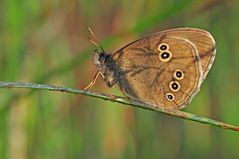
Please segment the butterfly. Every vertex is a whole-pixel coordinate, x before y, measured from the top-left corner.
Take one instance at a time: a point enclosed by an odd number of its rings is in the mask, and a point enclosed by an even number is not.
[[[86,88],[86,90],[90,89],[94,84],[99,74],[110,88],[115,85],[118,85],[124,95],[128,98],[136,99],[142,102],[155,105],[159,107],[173,109],[179,109],[183,108],[190,103],[192,99],[198,92],[202,83],[205,79],[214,61],[216,53],[216,48],[215,41],[211,34],[204,30],[196,28],[176,28],[158,32],[135,41],[125,46],[112,54],[107,54],[101,45],[101,51],[96,50],[93,54],[93,63],[97,66],[98,71],[94,77],[94,79]],[[94,44],[99,45],[96,41],[91,40]],[[94,37],[95,37],[94,33],[89,29]]]

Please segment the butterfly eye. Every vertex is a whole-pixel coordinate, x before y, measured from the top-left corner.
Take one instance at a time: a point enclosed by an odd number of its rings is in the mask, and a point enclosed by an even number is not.
[[[176,92],[179,91],[181,86],[180,86],[179,82],[175,81],[171,81],[169,85],[169,87],[172,91]]]
[[[177,70],[174,71],[174,77],[178,80],[180,80],[184,78],[184,74],[182,70],[177,69]]]
[[[166,97],[169,101],[173,101],[174,99],[174,95],[171,93],[166,93]]]
[[[169,48],[168,44],[164,43],[163,43],[159,45],[158,48],[159,51],[164,51],[169,49]]]
[[[159,57],[160,61],[165,62],[169,61],[171,59],[172,55],[173,54],[169,51],[163,51],[165,52],[161,52],[159,55]]]

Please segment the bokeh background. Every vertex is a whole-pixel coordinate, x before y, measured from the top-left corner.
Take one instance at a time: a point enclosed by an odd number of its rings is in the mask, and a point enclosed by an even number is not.
[[[224,121],[232,124],[239,125],[239,8],[239,0],[131,0],[40,0],[0,0],[0,81],[15,81],[43,83],[66,87],[83,88],[91,81],[96,69],[92,63],[91,56],[95,47],[85,38],[91,34],[87,30],[88,25],[92,28],[107,52],[113,52],[132,41],[149,34],[169,28],[182,27],[198,27],[210,31],[217,41],[217,56],[213,66],[199,93],[185,110],[197,114]],[[202,158],[233,159],[239,158],[239,133],[172,117],[159,113],[79,95],[73,95],[64,93],[44,91],[34,91],[26,89],[0,89],[0,159],[51,159],[55,158],[62,159],[118,159],[125,158],[134,159],[155,158],[159,159],[188,158],[198,159]],[[100,78],[92,90],[113,94],[122,95],[117,87],[112,89],[106,87]]]

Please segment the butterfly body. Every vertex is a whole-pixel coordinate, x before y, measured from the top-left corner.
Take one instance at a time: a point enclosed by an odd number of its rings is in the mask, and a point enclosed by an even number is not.
[[[120,76],[120,71],[117,67],[111,55],[104,52],[100,52],[99,54],[98,50],[96,50],[93,55],[93,62],[97,67],[97,68],[100,72],[102,75],[104,81],[106,82],[107,86],[111,87],[115,85],[117,82],[117,76]]]
[[[156,33],[131,43],[112,54],[108,54],[104,52],[95,52],[93,56],[93,62],[101,73],[103,78],[110,87],[116,84],[120,87],[124,94],[126,94],[133,98],[138,99],[146,103],[153,104],[161,107],[178,109],[182,108],[190,102],[195,94],[199,91],[201,85],[211,67],[215,57],[215,43],[210,33],[200,29],[190,28],[177,28]]]

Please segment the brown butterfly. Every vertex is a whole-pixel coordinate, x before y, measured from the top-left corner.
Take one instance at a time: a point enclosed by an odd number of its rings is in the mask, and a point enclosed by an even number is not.
[[[120,87],[120,88],[126,97],[137,99],[143,102],[156,105],[160,107],[174,109],[181,109],[191,102],[192,98],[198,93],[200,87],[213,63],[216,53],[215,41],[211,34],[207,31],[195,28],[177,28],[163,31],[153,34],[133,42],[129,44],[112,54],[106,54],[102,47],[102,52],[95,51],[93,55],[93,63],[97,66],[98,71],[93,80],[86,88],[87,89],[91,88],[99,74],[110,88],[116,84]],[[90,30],[93,36],[94,36],[93,32]],[[96,43],[92,39],[91,42]]]

